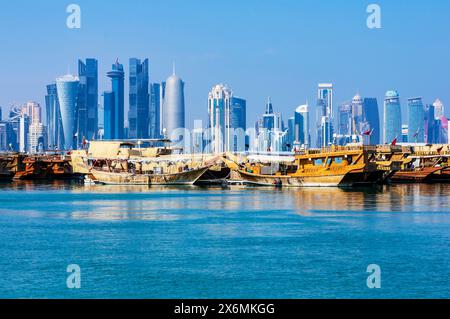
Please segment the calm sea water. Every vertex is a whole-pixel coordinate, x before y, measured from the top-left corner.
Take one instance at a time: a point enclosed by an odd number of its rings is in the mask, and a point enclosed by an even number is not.
[[[450,185],[405,185],[357,190],[326,189],[216,188],[167,188],[88,186],[76,184],[46,184],[19,183],[0,185],[0,298],[291,298],[450,298]],[[368,264],[378,264],[381,268],[381,289],[371,290],[366,285]],[[78,264],[81,269],[81,289],[68,289],[66,267],[70,264]]]

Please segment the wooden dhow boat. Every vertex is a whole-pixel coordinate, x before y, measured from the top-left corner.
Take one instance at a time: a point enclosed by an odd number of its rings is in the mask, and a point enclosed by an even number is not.
[[[404,147],[402,152],[406,155],[401,170],[395,173],[390,179],[391,182],[396,183],[422,183],[450,181],[450,170],[449,163],[450,151],[448,145],[431,145],[427,146]]]
[[[357,185],[374,184],[384,180],[386,172],[378,169],[376,158],[376,147],[364,146],[357,146],[347,147],[334,146],[318,150],[307,150],[302,153],[291,156],[261,156],[255,155],[242,158],[228,154],[225,161],[233,173],[232,179],[255,185],[264,186],[303,187],[352,187]]]
[[[210,159],[208,161],[200,159],[191,155],[181,154],[174,154],[172,149],[165,147],[141,147],[134,142],[126,141],[93,141],[90,145],[89,149],[85,151],[73,152],[72,161],[75,170],[88,175],[90,180],[96,183],[122,185],[193,185],[215,162]]]

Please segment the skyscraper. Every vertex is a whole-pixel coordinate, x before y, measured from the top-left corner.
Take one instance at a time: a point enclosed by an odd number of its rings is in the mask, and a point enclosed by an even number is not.
[[[19,121],[19,152],[24,153],[28,151],[29,123],[29,117],[27,114],[23,113],[20,118]]]
[[[330,110],[327,104],[332,100],[328,95],[328,100],[319,98],[316,104],[316,121],[317,125],[316,130],[317,133],[316,138],[316,147],[328,147],[332,143],[333,131],[332,120],[328,114],[330,114]],[[325,92],[324,94],[325,98],[326,96]]]
[[[363,111],[365,120],[369,125],[369,126],[372,131],[370,138],[370,144],[375,145],[380,144],[380,124],[378,104],[376,98],[364,98],[363,105]]]
[[[29,125],[28,140],[28,149],[29,153],[35,154],[36,153],[41,153],[45,151],[47,147],[46,127],[40,122],[38,123],[32,123]]]
[[[289,132],[285,129],[283,121],[280,113],[275,113],[273,109],[272,101],[269,97],[265,106],[265,111],[263,115],[261,120],[257,122],[256,129],[256,147],[255,151],[262,152],[281,152],[289,148],[287,146],[289,143]]]
[[[80,82],[79,90],[77,123],[78,139],[78,143],[82,143],[84,137],[89,140],[97,138],[98,132],[98,61],[92,58],[88,58],[85,63],[79,59],[78,64],[78,74]]]
[[[442,102],[438,99],[435,99],[437,100],[433,103],[434,109],[435,118],[438,119],[440,119],[443,115],[444,117],[444,106]]]
[[[295,116],[288,118],[288,132],[287,141],[288,151],[293,149],[294,144],[295,140]]]
[[[211,133],[211,138],[212,152],[217,153],[225,152],[244,151],[245,149],[246,112],[246,101],[240,98],[234,97],[231,89],[222,84],[214,86],[208,96],[208,104],[209,126]]]
[[[433,105],[427,105],[425,109],[425,142],[431,144],[439,143],[440,141],[439,136],[440,138],[441,124],[440,126],[441,122],[440,119],[436,119],[435,112],[435,106]]]
[[[310,145],[309,120],[309,107],[307,103],[298,107],[295,112],[295,144],[304,148],[308,149]]]
[[[350,136],[353,134],[352,123],[352,103],[350,102],[346,102],[339,105],[338,110],[338,117],[337,134],[343,136]]]
[[[46,112],[46,117],[47,141],[49,149],[62,149],[64,144],[60,108],[57,92],[56,84],[47,85],[47,95],[45,96]]]
[[[38,103],[34,102],[27,102],[22,108],[21,129],[21,133],[27,134],[27,136],[22,136],[21,139],[23,142],[23,146],[25,150],[31,153],[43,152],[47,148],[47,143],[45,127],[42,122],[41,113],[41,107]],[[22,125],[26,125],[29,127],[22,127]]]
[[[173,140],[175,142],[181,142],[182,140],[178,134],[183,132],[175,130],[185,128],[185,113],[184,90],[184,82],[176,74],[174,70],[172,75],[167,79],[165,89],[163,109],[163,123],[162,127],[166,137]]]
[[[387,92],[385,97],[384,104],[384,143],[391,143],[395,139],[400,142],[402,135],[402,123],[401,110],[400,97],[397,91],[392,90]]]
[[[114,119],[112,132],[113,134],[110,139],[124,139],[124,76],[123,65],[116,60],[115,64],[112,65],[112,70],[107,73],[107,75],[111,80],[112,91],[114,94],[114,107],[112,110],[113,114],[114,115],[110,117]],[[112,96],[108,96],[109,98]]]
[[[60,108],[61,120],[64,138],[64,149],[68,150],[75,149],[77,145],[76,140],[77,129],[76,125],[77,121],[76,117],[79,82],[79,78],[72,75],[66,75],[60,77],[56,79],[57,92]]]
[[[421,97],[412,98],[408,99],[408,143],[425,143],[424,132],[424,124],[425,118],[423,102]]]
[[[129,84],[129,111],[128,115],[129,123],[129,138],[148,138],[149,134],[149,62],[147,58],[141,63],[140,59],[132,58],[129,61],[130,65]]]
[[[103,138],[107,140],[115,139],[117,135],[115,130],[117,126],[115,117],[117,113],[115,107],[115,96],[114,92],[103,92],[103,101],[104,109],[103,113],[104,117],[104,129]]]
[[[272,130],[275,128],[276,122],[276,116],[273,111],[273,107],[270,96],[268,97],[266,105],[266,109],[264,114],[263,117],[263,128],[268,130]]]
[[[325,102],[326,114],[323,115],[326,116],[331,119],[334,117],[333,98],[333,84],[329,83],[323,83],[318,85],[318,99],[326,101]]]
[[[40,105],[36,102],[27,102],[23,107],[23,113],[27,115],[28,116],[30,120],[30,124],[35,123],[41,123],[41,109]]]
[[[358,94],[353,97],[352,102],[352,130],[353,128],[352,134],[357,135],[361,135],[363,130],[364,121],[363,106],[363,100],[359,94]]]
[[[149,119],[149,138],[160,138],[161,134],[161,124],[160,120],[161,118],[161,113],[163,102],[164,97],[163,95],[162,84],[158,83],[152,83],[150,86],[150,96]]]

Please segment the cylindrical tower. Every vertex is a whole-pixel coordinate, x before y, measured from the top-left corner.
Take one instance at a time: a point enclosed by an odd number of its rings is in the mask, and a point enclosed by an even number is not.
[[[185,129],[185,115],[184,92],[184,83],[175,73],[167,79],[166,84],[163,108],[163,130],[167,138],[172,139],[176,142],[180,141],[179,137],[173,135],[177,129]]]
[[[78,77],[71,75],[67,75],[56,78],[57,91],[60,108],[63,129],[64,139],[64,149],[69,150],[76,148],[75,136],[76,132],[76,113],[78,93],[79,81]]]

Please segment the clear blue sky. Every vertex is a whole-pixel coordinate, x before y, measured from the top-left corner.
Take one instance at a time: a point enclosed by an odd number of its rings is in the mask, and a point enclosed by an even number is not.
[[[295,107],[308,100],[312,103],[315,99],[317,82],[334,82],[336,103],[348,100],[358,91],[364,96],[378,97],[380,105],[384,94],[388,89],[398,89],[405,105],[407,97],[422,96],[428,104],[438,97],[450,108],[450,2],[441,0],[415,1],[400,0],[378,1],[339,0],[250,0],[240,1],[173,0],[169,1],[139,0],[117,0],[29,1],[17,0],[0,3],[0,105],[6,110],[11,103],[22,103],[33,99],[44,105],[45,85],[54,81],[55,77],[66,73],[69,65],[72,72],[76,72],[77,58],[96,57],[99,61],[100,92],[110,88],[105,73],[118,56],[128,71],[128,57],[150,58],[151,81],[162,81],[171,73],[172,61],[176,62],[177,72],[186,83],[187,124],[191,126],[194,119],[205,119],[207,95],[213,85],[220,82],[228,84],[236,95],[247,99],[249,126],[263,112],[266,97],[271,95],[275,110],[283,112],[285,118],[291,115]],[[382,30],[369,30],[366,25],[366,6],[371,3],[379,3],[382,9]],[[82,27],[79,31],[66,28],[66,6],[71,3],[80,4],[82,11]]]

